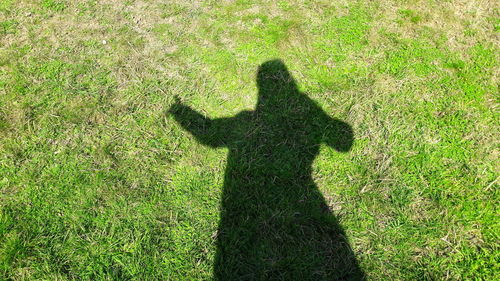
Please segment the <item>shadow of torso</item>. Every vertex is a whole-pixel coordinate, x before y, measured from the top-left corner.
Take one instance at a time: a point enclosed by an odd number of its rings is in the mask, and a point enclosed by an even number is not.
[[[218,280],[360,280],[362,276],[352,252],[342,230],[315,184],[311,175],[312,164],[319,151],[320,145],[325,139],[337,146],[349,145],[349,138],[341,140],[341,136],[350,135],[350,128],[343,122],[329,118],[317,105],[303,94],[297,93],[286,100],[286,104],[272,110],[269,104],[258,104],[256,111],[240,113],[223,126],[226,133],[225,144],[229,149],[228,159],[224,182],[221,213],[217,244],[218,250],[215,269]]]

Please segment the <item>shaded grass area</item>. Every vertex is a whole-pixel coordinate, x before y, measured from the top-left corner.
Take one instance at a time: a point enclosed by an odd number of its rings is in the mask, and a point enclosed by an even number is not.
[[[317,188],[311,175],[311,167],[322,143],[340,152],[348,152],[353,143],[353,131],[347,123],[329,117],[310,99],[298,90],[294,79],[281,60],[271,60],[260,65],[257,76],[258,98],[254,111],[243,111],[229,118],[210,119],[184,104],[179,98],[169,111],[183,128],[191,133],[199,142],[212,147],[225,147],[229,149],[222,191],[220,220],[217,232],[217,251],[214,269],[215,280],[364,280],[364,275],[346,238],[345,233]]]
[[[225,2],[151,1],[0,1],[0,275],[2,279],[26,279],[202,280],[213,278],[227,149],[204,147],[188,134],[166,113],[178,94],[186,103],[213,118],[227,117],[255,108],[257,93],[255,78],[257,67],[268,59],[281,58],[298,81],[298,87],[331,117],[343,120],[352,126],[355,140],[349,153],[340,153],[324,145],[313,163],[312,177],[342,228],[367,279],[425,280],[498,279],[498,139],[498,11],[481,0],[468,4],[431,1],[230,1]]]

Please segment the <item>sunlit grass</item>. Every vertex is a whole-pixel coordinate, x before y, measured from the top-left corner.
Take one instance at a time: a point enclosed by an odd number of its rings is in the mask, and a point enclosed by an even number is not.
[[[253,110],[257,99],[255,76],[258,65],[275,57],[283,60],[297,81],[299,87],[331,116],[349,123],[354,131],[354,145],[346,155],[324,146],[314,163],[313,177],[342,225],[362,268],[370,280],[498,280],[498,223],[496,205],[498,201],[498,13],[489,1],[319,1],[128,1],[0,0],[0,279],[15,280],[102,280],[204,280],[213,278],[216,234],[227,150],[205,147],[180,128],[167,113],[176,94],[192,107],[213,118],[232,116],[243,110]]]

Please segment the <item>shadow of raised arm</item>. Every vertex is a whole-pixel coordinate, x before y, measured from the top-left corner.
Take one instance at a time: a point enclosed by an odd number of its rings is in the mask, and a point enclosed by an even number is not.
[[[207,146],[216,147],[224,146],[227,135],[227,131],[231,128],[227,126],[230,119],[228,118],[213,119],[208,118],[184,104],[177,98],[176,101],[168,111],[183,128],[191,133],[195,137],[197,141]]]

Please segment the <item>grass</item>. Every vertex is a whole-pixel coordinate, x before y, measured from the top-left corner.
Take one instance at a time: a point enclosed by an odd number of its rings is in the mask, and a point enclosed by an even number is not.
[[[368,280],[499,280],[498,161],[498,9],[489,1],[380,0],[372,1],[183,1],[43,0],[0,0],[0,280],[207,280],[225,277],[217,268],[220,261],[220,227],[226,225],[223,213],[241,203],[249,211],[284,208],[275,221],[279,225],[288,219],[286,211],[297,207],[247,199],[256,194],[244,194],[224,206],[227,170],[235,165],[228,156],[232,149],[207,147],[183,128],[170,111],[177,95],[185,105],[213,119],[237,116],[242,111],[255,111],[259,90],[255,81],[258,67],[270,59],[282,59],[302,92],[329,116],[347,123],[354,133],[351,149],[344,154],[323,143],[306,174],[318,191],[311,202],[325,202],[335,217],[334,229],[345,234],[359,267]],[[285,274],[320,264],[321,255],[292,268],[280,267],[279,253],[292,254],[298,245],[316,245],[313,238],[308,242],[296,235],[280,248],[271,237],[267,254],[279,260],[272,273],[259,275],[254,279],[293,279]],[[284,151],[282,160],[305,168],[308,160]],[[294,122],[270,112],[270,124],[276,124],[278,131]],[[258,251],[229,254],[232,261],[241,261],[244,256],[258,257]],[[291,230],[271,226],[266,231],[277,230],[276,237]],[[304,230],[315,232],[306,219]],[[262,143],[272,146],[275,142],[268,140]]]

